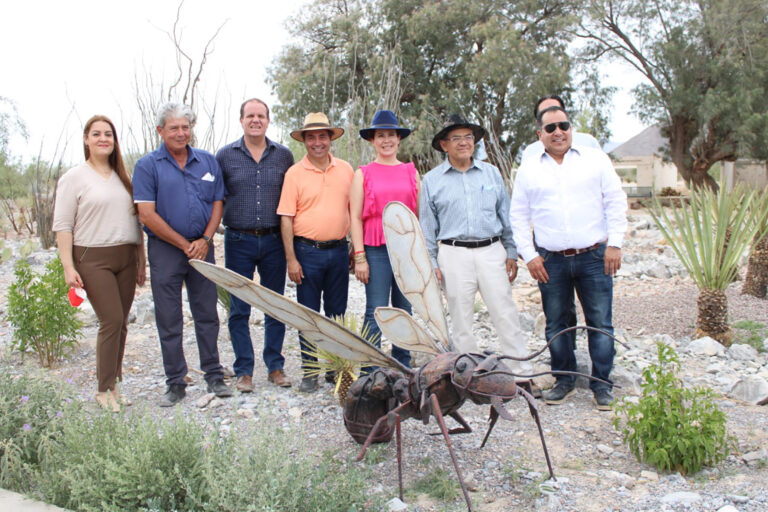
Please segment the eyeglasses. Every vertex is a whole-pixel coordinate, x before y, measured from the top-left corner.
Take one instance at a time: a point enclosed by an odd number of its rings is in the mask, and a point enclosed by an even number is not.
[[[447,137],[449,138],[445,139],[450,142],[455,143],[462,141],[467,141],[474,142],[475,139],[474,134],[471,134],[471,133],[463,136],[454,135],[456,136]]]
[[[551,123],[543,126],[544,131],[550,134],[554,132],[558,128],[564,132],[569,130],[571,126],[570,122],[566,121],[561,121],[563,122]]]

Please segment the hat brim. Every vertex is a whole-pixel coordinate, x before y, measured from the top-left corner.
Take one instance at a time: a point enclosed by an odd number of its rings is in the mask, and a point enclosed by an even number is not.
[[[472,130],[475,144],[485,136],[485,129],[479,125],[471,123],[457,123],[459,124],[450,125],[440,130],[434,137],[432,141],[432,147],[443,154],[445,152],[440,145],[440,141],[444,139],[447,134],[451,131],[458,128],[468,128]]]
[[[325,131],[332,132],[331,141],[336,140],[344,134],[344,129],[340,128],[330,127],[314,127],[312,128],[303,129],[296,130],[290,133],[291,138],[300,142],[304,142],[303,133],[311,131]]]
[[[395,130],[400,136],[401,140],[406,138],[410,135],[412,131],[410,129],[392,125],[388,126],[379,126],[367,128],[359,130],[359,133],[362,138],[369,141],[373,138],[376,130]]]

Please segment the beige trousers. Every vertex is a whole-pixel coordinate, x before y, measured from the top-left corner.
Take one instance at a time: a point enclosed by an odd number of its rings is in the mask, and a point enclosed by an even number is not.
[[[442,273],[444,290],[446,294],[452,332],[452,339],[458,351],[465,352],[480,352],[472,330],[475,298],[478,289],[487,308],[498,337],[501,354],[516,357],[524,357],[528,355],[524,336],[520,327],[518,312],[506,271],[507,252],[499,241],[486,247],[478,248],[465,248],[440,244],[438,252],[438,265]],[[505,361],[514,372],[527,374],[532,368],[531,362]]]

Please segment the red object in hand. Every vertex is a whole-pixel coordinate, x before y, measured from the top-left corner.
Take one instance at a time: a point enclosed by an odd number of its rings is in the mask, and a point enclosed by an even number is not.
[[[85,289],[72,287],[69,291],[67,295],[70,303],[73,307],[78,307],[87,297]]]

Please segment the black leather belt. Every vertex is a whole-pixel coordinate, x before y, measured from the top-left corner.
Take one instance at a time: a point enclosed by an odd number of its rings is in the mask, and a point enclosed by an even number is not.
[[[260,236],[277,233],[280,233],[280,226],[275,226],[273,227],[251,230],[228,228],[234,231],[251,235],[256,236]]]
[[[347,244],[346,238],[344,239],[324,241],[317,241],[304,237],[299,236],[295,236],[294,239],[295,241],[309,245],[319,249],[330,249],[336,247]]]
[[[549,251],[555,254],[559,254],[564,256],[569,257],[584,253],[589,252],[598,248],[605,242],[599,242],[589,247],[578,249],[568,249],[561,251]]]
[[[450,239],[440,240],[439,242],[442,244],[453,246],[468,248],[479,248],[488,246],[500,240],[501,238],[500,236],[496,236],[491,238],[480,240],[474,241],[470,241]]]

